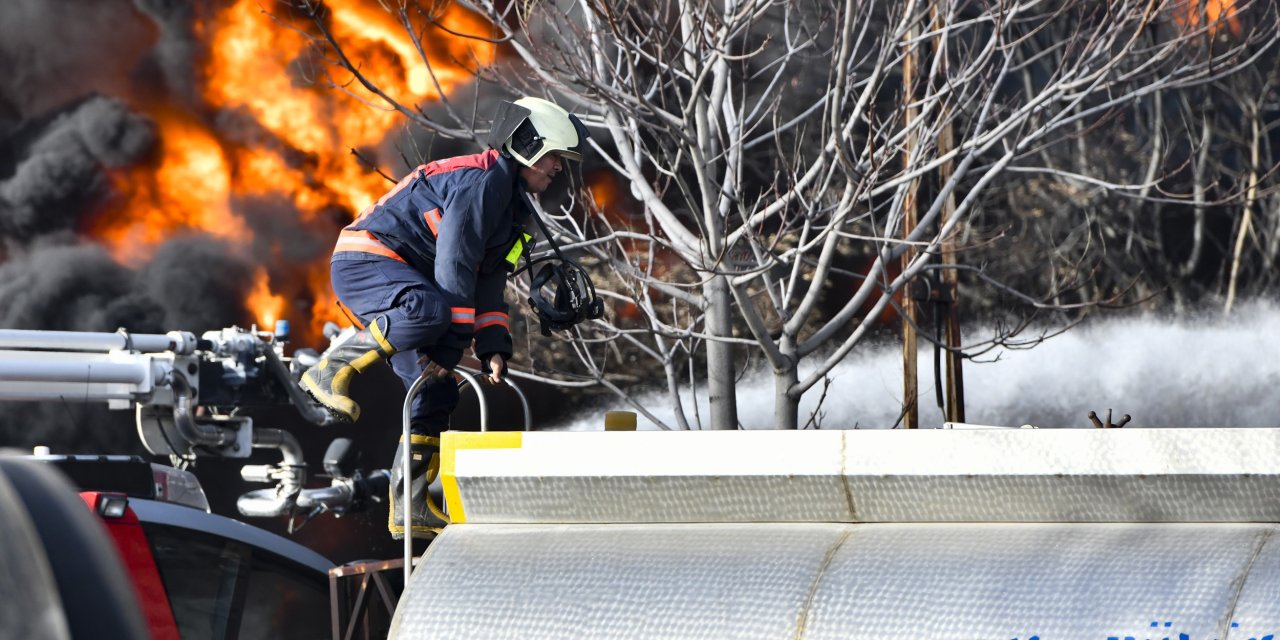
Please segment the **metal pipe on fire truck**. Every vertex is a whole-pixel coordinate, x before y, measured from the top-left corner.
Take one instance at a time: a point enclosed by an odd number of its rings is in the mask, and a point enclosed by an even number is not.
[[[0,349],[27,348],[37,348],[53,350],[95,352],[130,351],[154,353],[168,352],[187,356],[195,351],[197,343],[195,336],[191,332],[173,331],[163,334],[131,334],[122,330],[112,333],[98,332],[7,330],[0,330]]]
[[[284,335],[232,327],[200,335],[179,331],[157,334],[0,330],[0,400],[106,402],[111,409],[135,408],[138,433],[145,447],[155,455],[168,455],[178,465],[188,464],[198,457],[248,458],[254,449],[277,449],[283,460],[277,465],[246,465],[241,474],[248,481],[274,483],[274,487],[246,493],[237,503],[242,515],[268,517],[288,514],[301,501],[304,508],[341,508],[343,497],[362,493],[363,487],[336,486],[359,480],[335,477],[334,486],[313,497],[305,494],[306,466],[300,445],[290,433],[277,429],[255,428],[251,418],[237,414],[243,406],[292,404],[305,420],[322,426],[335,420],[298,389],[283,353]]]

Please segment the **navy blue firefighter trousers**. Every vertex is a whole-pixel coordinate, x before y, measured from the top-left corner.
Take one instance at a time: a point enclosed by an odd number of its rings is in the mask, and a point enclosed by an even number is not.
[[[366,260],[336,260],[331,263],[331,280],[333,288],[340,301],[366,326],[376,317],[384,314],[387,318],[386,338],[397,351],[390,359],[390,364],[407,389],[417,380],[424,368],[417,360],[451,327],[452,315],[443,295],[428,278],[412,266],[395,260],[372,257]],[[414,434],[437,436],[448,428],[450,415],[459,403],[459,390],[452,376],[428,381],[416,398],[411,411],[412,430]]]

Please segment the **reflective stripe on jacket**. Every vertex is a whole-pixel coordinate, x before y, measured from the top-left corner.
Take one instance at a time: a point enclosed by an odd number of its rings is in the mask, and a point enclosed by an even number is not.
[[[481,153],[438,160],[418,167],[344,229],[334,249],[333,260],[383,258],[404,261],[428,276],[445,296],[454,320],[444,342],[461,349],[470,346],[474,331],[477,355],[483,358],[498,352],[510,358],[511,346],[507,318],[508,308],[503,297],[506,275],[515,262],[510,257],[521,252],[525,238],[523,226],[530,214],[516,163],[492,150]]]

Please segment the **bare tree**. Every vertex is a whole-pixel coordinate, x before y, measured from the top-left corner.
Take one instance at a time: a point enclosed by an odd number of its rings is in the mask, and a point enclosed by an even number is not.
[[[1278,26],[1275,3],[1239,3],[1232,8],[1238,23],[1228,38],[1215,37],[1220,21],[1186,19],[1200,2],[1045,0],[1014,2],[911,0],[902,3],[721,0],[507,2],[468,0],[458,2],[488,19],[494,33],[472,35],[500,42],[512,53],[479,74],[512,94],[545,94],[587,115],[598,157],[622,178],[641,215],[624,226],[594,201],[589,188],[545,213],[560,241],[611,274],[602,294],[637,311],[633,320],[612,316],[583,330],[573,344],[579,382],[601,383],[635,402],[611,377],[623,358],[650,358],[666,376],[678,428],[737,429],[737,375],[754,358],[764,359],[774,374],[774,428],[797,428],[800,398],[825,380],[895,306],[915,304],[901,295],[909,284],[937,273],[960,270],[966,288],[994,289],[1027,313],[1076,309],[1121,299],[1127,292],[1087,287],[1098,268],[1078,246],[1048,257],[1049,286],[1024,290],[981,264],[957,265],[943,245],[958,242],[960,261],[991,241],[981,231],[1008,225],[991,206],[1010,185],[1035,177],[1060,185],[1059,196],[1074,200],[1105,192],[1149,199],[1159,166],[1133,174],[1096,161],[1083,141],[1138,106],[1234,76],[1276,56]],[[402,0],[392,6],[412,39],[440,14],[441,6]],[[382,93],[379,98],[442,135],[471,129],[464,110],[447,106],[455,124],[444,126]],[[335,40],[320,32],[332,61],[375,91]],[[681,390],[706,386],[710,416],[702,425],[696,406],[682,406]],[[1025,321],[988,338],[1005,342]],[[1077,163],[1061,153],[1067,140],[1076,145]],[[303,5],[323,28],[322,6]],[[1079,241],[1086,246],[1097,236],[1086,226]]]
[[[1273,283],[1276,213],[1264,203],[1275,193],[1277,159],[1268,143],[1276,126],[1276,83],[1280,57],[1269,54],[1235,73],[1222,74],[1196,86],[1156,91],[1117,110],[1110,120],[1040,147],[1040,164],[1059,173],[1017,171],[1021,181],[994,192],[988,209],[1008,212],[1011,217],[1033,218],[1034,233],[1021,238],[1024,246],[1041,243],[1041,255],[1084,257],[1102,268],[1091,284],[1090,296],[1128,287],[1150,307],[1171,301],[1178,310],[1207,301],[1229,311],[1236,298],[1265,294]],[[1206,10],[1204,2],[1177,7],[1175,26],[1189,31],[1187,55],[1241,43],[1245,19],[1274,10],[1274,3],[1249,6],[1247,12],[1208,22],[1189,11]],[[1101,176],[1128,188],[1106,188],[1068,177],[1074,173]],[[1274,46],[1268,40],[1259,39],[1245,55]],[[1004,263],[1029,273],[1035,267],[1015,260]],[[1058,249],[1078,247],[1063,254]]]

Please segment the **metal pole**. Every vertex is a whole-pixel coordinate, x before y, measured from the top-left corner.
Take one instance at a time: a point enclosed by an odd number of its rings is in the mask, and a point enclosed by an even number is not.
[[[463,382],[458,383],[460,389],[464,384],[468,384],[475,390],[479,406],[480,422],[480,431],[483,432],[487,431],[488,425],[488,413],[487,402],[484,393],[484,389],[474,375],[460,368],[457,368],[453,371],[463,378]]]
[[[404,565],[404,583],[407,590],[412,570],[412,528],[411,507],[410,438],[411,409],[413,401],[429,378],[425,370],[408,389],[402,411],[402,463],[403,475],[402,490],[403,520],[405,532],[403,553]],[[475,390],[479,404],[480,422],[480,430],[484,433],[488,428],[488,409],[483,387],[472,373],[458,368],[453,371],[463,379],[458,386],[469,385]],[[515,391],[520,400],[524,414],[525,431],[531,430],[531,414],[527,400],[521,389],[508,379],[503,380]]]
[[[137,356],[130,361],[64,361],[41,358],[39,352],[6,352],[0,362],[0,380],[9,381],[101,383],[117,383],[149,386],[152,374],[152,362],[149,356]],[[10,353],[15,354],[15,359],[7,358]]]
[[[175,331],[164,334],[142,334],[91,332],[22,330],[0,330],[0,348],[28,348],[71,351],[105,352],[123,350],[130,350],[138,352],[157,352],[172,351],[185,354],[193,352],[196,341],[192,333]]]
[[[915,286],[910,280],[903,285],[901,302],[902,316],[903,396],[903,426],[908,429],[918,428],[918,383],[917,364],[916,305],[913,295]],[[908,50],[902,64],[904,127],[908,130],[915,126],[918,119],[917,109],[910,106],[914,97],[919,53],[914,43],[919,33],[919,25],[913,25],[906,36]],[[917,224],[917,200],[918,180],[913,180],[910,184],[903,203],[901,238],[908,239]],[[920,143],[916,133],[910,133],[905,142],[906,148],[903,153],[903,172],[909,172],[912,168],[912,155]],[[901,257],[901,267],[904,272],[917,254],[908,244]]]
[[[408,589],[412,568],[412,527],[411,504],[411,444],[410,421],[411,409],[413,401],[423,386],[431,378],[424,368],[423,373],[416,379],[407,392],[402,412],[402,491],[402,498],[404,537],[403,557],[404,561],[404,590]]]
[[[503,380],[517,395],[521,403],[524,416],[524,431],[531,431],[531,411],[526,397],[522,390],[509,378],[503,378]]]
[[[957,423],[965,422],[962,345],[958,309],[959,300],[958,273],[955,269],[947,268],[941,274],[942,293],[946,300],[943,342],[947,348],[945,357],[946,397],[944,413],[946,421]],[[933,41],[934,56],[942,56],[938,61],[939,67],[946,77],[947,61],[942,45],[945,30],[940,30],[942,18],[937,2],[930,2],[932,23],[931,30],[938,34]],[[954,131],[949,119],[949,110],[944,107],[940,116],[943,126],[937,142],[937,155],[944,156],[954,148]],[[952,233],[942,241],[942,264],[949,267],[957,262],[956,234]],[[939,166],[938,185],[941,189],[951,178],[954,172],[954,160],[947,160]],[[954,191],[945,198],[941,226],[955,214],[955,195]],[[943,312],[935,308],[935,313]]]

